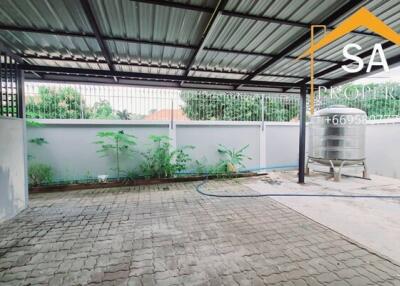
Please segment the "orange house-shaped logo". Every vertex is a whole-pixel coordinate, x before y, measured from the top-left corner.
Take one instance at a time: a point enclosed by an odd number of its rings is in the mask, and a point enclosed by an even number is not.
[[[325,35],[321,40],[314,44],[313,39],[314,35],[313,32],[313,26],[311,26],[311,43],[310,48],[299,56],[298,59],[310,56],[311,58],[310,78],[311,88],[310,101],[311,113],[313,113],[314,105],[314,64],[313,66],[314,53],[319,50],[351,32],[361,27],[367,28],[378,35],[400,46],[400,34],[397,33],[373,14],[366,8],[363,7],[342,22],[333,30]],[[321,25],[315,25],[314,27],[321,27]]]

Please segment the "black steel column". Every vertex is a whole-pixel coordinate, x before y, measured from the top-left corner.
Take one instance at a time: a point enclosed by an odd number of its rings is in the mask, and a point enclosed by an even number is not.
[[[17,117],[21,118],[25,118],[25,98],[24,79],[24,71],[17,67],[16,72],[16,91],[17,99],[16,97],[17,102],[17,106],[18,110],[17,111],[18,115]]]
[[[307,90],[305,85],[302,85],[300,89],[300,124],[299,145],[299,156],[298,177],[298,183],[304,184],[305,168],[305,150],[306,128],[306,98]]]

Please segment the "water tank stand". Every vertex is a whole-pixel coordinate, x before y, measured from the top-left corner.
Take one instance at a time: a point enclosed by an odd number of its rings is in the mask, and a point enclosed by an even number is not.
[[[332,160],[329,160],[330,166],[329,174],[330,173],[331,174],[335,181],[339,182],[341,180],[342,170],[345,165],[351,165],[355,166],[354,161],[349,161],[343,160],[337,168],[337,170]],[[370,179],[369,176],[367,166],[365,158],[364,160],[360,160],[360,163],[363,167],[363,173],[362,178],[365,179]],[[307,158],[305,171],[305,175],[309,175],[310,173],[309,163],[319,163],[314,161],[311,158]]]

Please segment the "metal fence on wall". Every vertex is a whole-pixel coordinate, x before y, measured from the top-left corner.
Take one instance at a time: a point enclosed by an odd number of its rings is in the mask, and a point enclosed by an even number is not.
[[[248,121],[290,121],[297,120],[298,114],[299,99],[297,95],[288,95],[210,91],[179,90],[150,88],[121,87],[106,85],[88,85],[27,82],[25,86],[26,102],[26,112],[28,118],[47,119],[111,119],[134,120],[180,121],[201,120]]]
[[[28,118],[47,119],[106,119],[172,121],[208,120],[227,121],[278,121],[283,122],[298,121],[299,107],[299,96],[295,94],[274,94],[210,91],[162,89],[152,88],[140,88],[123,86],[101,85],[67,84],[26,82],[25,86],[26,102],[26,113]],[[317,93],[315,111],[336,104],[340,104],[361,109],[367,112],[368,118],[374,120],[394,118],[400,118],[400,89],[396,87],[388,91],[387,86],[383,84],[384,90],[376,90],[360,94],[354,92],[355,88],[352,86],[353,95],[342,91],[338,94],[322,93]]]

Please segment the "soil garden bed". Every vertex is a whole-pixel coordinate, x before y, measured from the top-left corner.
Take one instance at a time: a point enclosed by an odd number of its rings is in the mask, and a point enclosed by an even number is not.
[[[111,188],[118,187],[130,186],[149,185],[171,183],[180,182],[201,181],[207,179],[230,178],[237,178],[258,176],[265,175],[265,173],[262,174],[250,172],[248,173],[242,173],[219,176],[214,175],[208,176],[203,175],[199,176],[193,176],[170,178],[164,178],[142,179],[131,180],[111,181],[103,183],[96,182],[90,183],[59,184],[39,186],[31,186],[29,189],[29,193],[41,193],[59,191],[67,191],[87,189]]]

